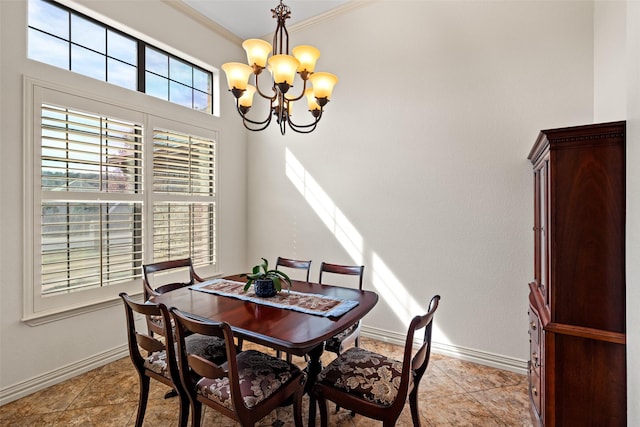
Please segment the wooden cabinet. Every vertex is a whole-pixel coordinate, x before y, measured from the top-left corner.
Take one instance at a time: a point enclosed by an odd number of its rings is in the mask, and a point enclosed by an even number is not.
[[[549,426],[626,426],[625,243],[625,121],[541,131],[529,155],[533,166],[534,186],[534,281],[529,284],[529,334],[530,340],[529,389],[532,416],[535,424]]]

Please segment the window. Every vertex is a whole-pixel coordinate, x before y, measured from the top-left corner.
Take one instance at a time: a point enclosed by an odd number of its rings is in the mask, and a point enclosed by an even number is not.
[[[70,89],[25,78],[25,102],[30,106],[32,126],[25,139],[25,157],[32,160],[25,179],[30,190],[25,199],[25,212],[31,212],[25,222],[27,253],[25,260],[25,278],[24,319],[37,325],[43,318],[55,318],[62,313],[88,309],[91,305],[117,300],[118,292],[141,293],[141,264],[190,256],[199,272],[206,277],[217,273],[216,203],[217,133],[201,124],[208,118],[193,111],[194,119],[182,118],[180,122],[122,106],[120,101],[97,100],[93,95],[74,93]],[[165,104],[174,110],[180,107]]]
[[[203,201],[215,196],[215,145],[214,141],[169,131],[156,129],[153,138],[154,149],[153,166],[153,188],[156,201],[153,207],[153,238],[154,260],[158,261],[181,258],[191,255],[194,265],[212,263],[215,259],[215,204]]]
[[[29,0],[28,33],[28,58],[69,70],[132,90],[137,90],[173,103],[203,112],[212,113],[212,94],[213,74],[208,71],[177,57],[162,51],[140,40],[49,0]]]
[[[42,295],[48,295],[130,281],[140,276],[142,261],[142,125],[135,123],[51,105],[41,104],[41,111],[41,230],[40,254],[42,269],[41,277]]]

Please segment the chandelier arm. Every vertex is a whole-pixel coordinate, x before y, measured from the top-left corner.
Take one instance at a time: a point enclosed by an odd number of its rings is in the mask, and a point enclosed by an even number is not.
[[[305,94],[307,84],[307,80],[303,80],[303,87],[301,93],[298,97],[292,98],[288,97],[287,99],[291,102],[294,102],[299,100],[303,98]]]
[[[272,102],[276,100],[278,93],[275,84],[272,88],[273,92],[275,93],[271,96],[267,95],[261,91],[258,81],[258,75],[255,75],[255,83],[256,91],[262,98],[270,100]]]
[[[315,118],[314,122],[304,125],[299,125],[295,123],[291,120],[290,116],[287,117],[287,121],[289,125],[295,132],[302,133],[309,133],[315,130],[316,127],[322,116],[322,109],[319,115]]]
[[[272,109],[271,105],[269,111],[267,118],[266,119],[262,121],[258,121],[252,120],[247,117],[245,113],[243,113],[238,103],[236,104],[237,108],[237,111],[243,119],[243,122],[248,122],[252,124],[259,125],[261,125],[266,124],[265,128],[270,124],[272,117],[271,113]],[[245,126],[246,128],[246,123]]]
[[[249,120],[244,117],[243,118],[243,124],[245,128],[251,131],[255,131],[254,132],[265,130],[270,124],[270,120],[269,119],[265,125],[264,123],[264,126],[256,128],[251,128],[247,123]]]

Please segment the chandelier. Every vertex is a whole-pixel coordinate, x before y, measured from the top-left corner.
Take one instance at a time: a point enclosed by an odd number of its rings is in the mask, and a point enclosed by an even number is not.
[[[315,129],[323,114],[325,105],[329,102],[334,86],[338,80],[335,75],[325,72],[314,72],[316,62],[320,55],[319,50],[312,46],[303,45],[292,48],[292,55],[289,55],[289,40],[285,22],[291,15],[290,7],[281,3],[271,10],[277,22],[272,44],[260,39],[247,39],[242,45],[246,52],[249,65],[235,62],[226,63],[221,66],[225,72],[229,89],[236,99],[236,108],[242,118],[244,127],[252,131],[261,131],[267,128],[274,117],[280,128],[281,135],[285,134],[287,126],[299,133],[310,133]],[[266,119],[260,120],[250,119],[247,115],[253,103],[253,99],[256,92],[270,104]],[[293,104],[306,96],[308,107],[312,120],[304,124],[295,123],[292,119]],[[260,77],[265,67],[271,72],[271,78],[268,84],[272,86],[270,92],[264,93],[260,86]],[[293,86],[296,73],[302,81],[302,90],[295,96],[288,92]],[[253,73],[255,85],[248,84]]]

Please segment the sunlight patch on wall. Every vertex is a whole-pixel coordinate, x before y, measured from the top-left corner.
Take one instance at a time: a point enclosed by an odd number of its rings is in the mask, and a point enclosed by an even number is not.
[[[285,163],[286,175],[311,207],[351,257],[356,265],[364,265],[364,239],[355,227],[346,217],[334,203],[328,195],[292,153],[287,147]],[[372,252],[371,270],[372,278],[372,283],[381,300],[387,304],[402,323],[408,326],[415,315],[426,313],[429,300],[420,305],[377,253]],[[433,331],[434,336],[440,343],[451,344],[435,323]]]
[[[289,150],[290,149],[286,149],[286,175],[325,225],[332,233],[347,252],[355,264],[363,265],[363,239],[361,235],[353,225],[334,203],[328,195]]]
[[[373,276],[372,283],[382,300],[384,300],[403,324],[409,325],[414,316],[423,314],[427,312],[429,301],[426,301],[422,304],[418,303],[403,284],[380,257],[377,253],[372,252],[372,264]],[[439,343],[452,344],[437,326],[435,321],[433,329],[434,341],[436,338]],[[419,337],[419,341],[423,338]]]

